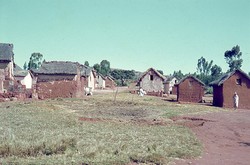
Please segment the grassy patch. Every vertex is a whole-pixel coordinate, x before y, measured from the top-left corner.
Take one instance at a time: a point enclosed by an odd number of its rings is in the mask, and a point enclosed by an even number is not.
[[[175,125],[170,122],[166,125],[155,125],[145,124],[141,125],[139,121],[153,121],[160,118],[166,120],[170,117],[182,114],[199,113],[207,112],[217,110],[210,107],[204,108],[204,106],[194,105],[181,105],[164,101],[156,97],[139,97],[125,93],[118,93],[115,103],[114,101],[114,94],[99,95],[83,98],[85,99],[58,99],[25,103],[18,102],[6,103],[2,103],[0,109],[0,163],[5,164],[13,164],[17,163],[22,164],[80,164],[84,163],[91,164],[126,164],[130,162],[134,162],[148,164],[166,164],[174,158],[189,158],[201,155],[202,146],[189,129],[182,126]],[[78,119],[81,117],[102,119],[104,120],[88,121],[82,121]]]

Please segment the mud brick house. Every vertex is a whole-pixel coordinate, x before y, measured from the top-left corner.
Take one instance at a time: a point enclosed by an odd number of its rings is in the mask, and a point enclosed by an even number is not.
[[[105,87],[108,88],[114,89],[116,86],[116,84],[113,77],[109,76],[106,76],[105,79]]]
[[[91,68],[89,68],[76,62],[62,61],[53,61],[49,62],[44,62],[41,67],[37,70],[32,70],[33,75],[35,76],[36,82],[36,91],[38,95],[38,98],[45,98],[68,97],[82,97],[84,94],[84,86],[85,88],[87,84],[91,87],[95,85],[93,82],[95,82],[95,78],[94,74],[91,70]],[[91,80],[91,83],[87,81]]]
[[[241,70],[235,70],[233,71],[225,74],[220,77],[216,80],[210,83],[213,87],[213,105],[216,106],[228,108],[232,108],[233,106],[233,95],[236,91],[239,96],[239,108],[244,109],[250,109],[250,78],[246,73]]]
[[[138,81],[140,88],[141,86],[143,90],[147,92],[147,94],[152,95],[162,95],[162,94],[164,90],[164,86],[163,84],[166,78],[160,73],[156,70],[152,68],[149,68],[146,72],[145,71],[139,79]]]
[[[14,80],[13,75],[14,56],[13,49],[13,44],[1,43],[0,44],[0,93],[7,92],[7,87],[8,89],[11,84],[12,86],[14,82],[12,81]]]
[[[21,68],[16,64],[14,64],[14,79],[18,82],[25,86],[26,89],[31,89],[32,87],[33,81],[33,77],[34,77],[32,73],[30,71],[26,70],[25,70]]]
[[[187,76],[181,80],[179,82],[176,86],[177,86],[177,101],[184,102],[193,102],[195,103],[202,102],[202,98],[204,95],[204,88],[205,84],[195,77],[191,75],[189,75]]]

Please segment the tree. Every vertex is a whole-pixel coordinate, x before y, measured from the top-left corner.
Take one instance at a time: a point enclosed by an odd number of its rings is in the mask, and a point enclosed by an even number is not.
[[[207,76],[210,73],[213,62],[213,60],[209,61],[211,62],[205,61],[207,60],[203,57],[202,56],[199,60],[198,58],[197,70],[198,74]]]
[[[213,68],[213,60],[209,61],[211,62],[207,61],[204,57],[200,57],[202,58],[198,59],[197,68],[197,74],[194,75],[199,79],[205,84],[208,86],[211,81],[212,81],[212,77],[210,73],[211,73],[211,68]]]
[[[89,67],[89,62],[87,61],[85,61],[84,65]]]
[[[107,76],[109,73],[111,69],[110,68],[110,62],[106,60],[102,60],[100,64],[100,73],[105,76]]]
[[[157,70],[159,73],[163,75],[163,71],[161,70]]]
[[[211,71],[211,75],[213,80],[217,79],[218,77],[222,75],[222,68],[220,66],[216,65],[214,65],[213,67],[212,65]]]
[[[94,64],[93,68],[95,69],[97,73],[100,73],[100,69],[101,69],[99,64]]]
[[[123,86],[128,85],[125,83],[129,80],[134,80],[136,79],[135,72],[132,70],[127,70],[115,69],[111,71],[110,74],[113,77],[117,80],[118,84],[119,85]]]
[[[238,45],[234,46],[231,50],[227,50],[224,54],[224,57],[226,61],[226,62],[229,66],[229,71],[232,71],[236,69],[240,69],[242,65],[243,61],[243,59],[241,59],[242,53],[241,51],[240,53],[240,47]]]
[[[26,70],[28,69],[28,66],[26,60],[23,66],[23,69]]]
[[[181,70],[177,71],[174,71],[173,76],[177,78],[179,80],[181,80],[184,76],[184,75],[181,71]]]
[[[43,55],[40,53],[32,53],[28,64],[28,70],[33,69],[37,69],[41,66],[43,59]]]

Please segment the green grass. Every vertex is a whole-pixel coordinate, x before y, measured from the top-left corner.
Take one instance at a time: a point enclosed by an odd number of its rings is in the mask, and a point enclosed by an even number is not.
[[[114,102],[114,93],[99,95],[83,98],[85,99],[58,99],[25,103],[21,102],[17,102],[1,103],[0,112],[0,163],[5,164],[80,164],[84,163],[93,164],[128,164],[129,162],[161,164],[166,164],[176,158],[191,158],[199,156],[202,151],[202,146],[191,131],[187,128],[172,123],[169,117],[180,115],[198,113],[205,113],[218,110],[212,107],[196,105],[188,105],[172,103],[168,102],[156,97],[140,97],[126,93],[119,93]],[[166,121],[168,125],[156,125],[146,124],[156,119],[160,119]],[[93,122],[79,120],[80,117],[102,119]]]

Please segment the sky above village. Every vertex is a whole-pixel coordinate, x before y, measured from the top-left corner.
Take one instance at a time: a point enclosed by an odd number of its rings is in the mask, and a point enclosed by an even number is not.
[[[197,61],[201,56],[205,57],[208,61],[213,60],[215,64],[221,66],[224,72],[229,68],[224,59],[224,52],[231,49],[234,46],[239,45],[243,54],[243,64],[242,69],[248,73],[250,69],[250,0],[0,0],[0,43],[14,43],[15,62],[22,67],[25,61],[28,62],[30,57],[33,52],[39,52],[43,54],[46,61],[73,61],[83,63],[87,60],[91,66],[104,60],[110,61],[112,68],[117,68],[140,71],[145,71],[151,67],[164,72],[164,74],[170,74],[180,69],[183,73],[192,73],[196,71]]]

